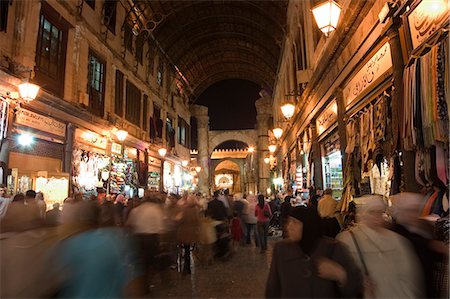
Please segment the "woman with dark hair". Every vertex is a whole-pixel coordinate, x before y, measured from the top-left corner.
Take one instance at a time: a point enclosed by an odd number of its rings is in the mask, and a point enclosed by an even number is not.
[[[269,205],[265,201],[264,195],[260,194],[259,193],[258,197],[258,203],[255,207],[255,215],[257,219],[257,232],[258,242],[261,247],[261,253],[264,253],[267,249],[267,239],[268,233],[269,221],[272,216],[272,213]]]
[[[356,297],[361,294],[362,284],[362,277],[350,254],[342,244],[334,240],[322,236],[320,222],[320,218],[314,208],[301,206],[291,208],[287,226],[288,238],[275,244],[273,254],[271,266],[266,286],[266,298],[331,298],[342,297],[349,298]]]

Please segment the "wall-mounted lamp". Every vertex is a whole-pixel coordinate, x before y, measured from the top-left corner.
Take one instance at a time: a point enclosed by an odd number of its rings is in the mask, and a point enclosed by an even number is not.
[[[325,33],[326,37],[328,34],[336,29],[340,14],[341,10],[340,5],[333,0],[328,0],[314,7],[312,10],[315,20],[320,30]]]
[[[264,158],[264,162],[265,164],[269,164],[270,163],[270,159],[271,158],[268,157]]]
[[[274,127],[273,132],[274,136],[277,140],[280,139],[283,133],[283,129],[279,128],[279,127],[275,128]]]
[[[255,149],[253,146],[249,146],[248,148],[248,152],[251,153],[252,153],[256,150]]]
[[[184,159],[181,163],[183,167],[184,167],[188,166],[189,162],[190,161],[185,160]]]
[[[161,157],[164,157],[166,155],[167,151],[167,149],[165,148],[161,148],[157,150],[159,151],[158,152]]]
[[[198,167],[195,167],[195,171],[198,173],[201,171],[201,167],[200,166],[196,166]]]
[[[293,103],[289,102],[285,101],[281,107],[282,114],[283,114],[285,118],[289,120],[294,114],[295,112],[295,106]]]
[[[128,134],[128,132],[124,130],[120,129],[122,130],[117,130],[115,133],[115,134],[119,141],[124,141],[126,138]]]
[[[287,120],[288,120],[294,115],[298,97],[301,96],[294,92],[289,93],[291,94],[287,94],[285,95],[285,99],[283,102],[281,106],[281,109],[282,113]]]
[[[18,86],[20,95],[21,98],[27,102],[29,102],[35,99],[40,89],[41,88],[37,85],[27,82],[28,83],[23,83]]]
[[[276,144],[272,144],[268,146],[269,151],[270,153],[274,153],[276,151],[277,147],[277,146]]]

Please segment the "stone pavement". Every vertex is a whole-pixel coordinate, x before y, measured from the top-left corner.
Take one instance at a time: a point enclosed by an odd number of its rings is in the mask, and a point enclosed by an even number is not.
[[[238,247],[235,253],[226,261],[214,261],[213,265],[203,266],[199,266],[195,263],[192,275],[184,275],[172,270],[172,286],[163,286],[159,283],[155,282],[151,289],[150,298],[264,298],[265,285],[270,265],[273,244],[277,241],[269,238],[268,250],[261,255],[259,249],[253,246],[245,247]]]

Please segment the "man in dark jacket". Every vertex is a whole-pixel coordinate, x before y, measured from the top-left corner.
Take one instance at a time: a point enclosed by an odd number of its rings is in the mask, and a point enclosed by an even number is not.
[[[218,190],[214,192],[213,198],[208,204],[208,206],[206,212],[206,216],[208,216],[216,220],[222,221],[226,220],[228,215],[226,207],[224,205],[218,198],[220,191]]]
[[[293,191],[291,187],[288,187],[288,193],[284,198],[284,200],[280,208],[280,224],[282,228],[283,232],[282,236],[284,237],[282,238],[286,238],[286,229],[287,219],[288,219],[291,207],[291,203],[290,202],[293,197]]]

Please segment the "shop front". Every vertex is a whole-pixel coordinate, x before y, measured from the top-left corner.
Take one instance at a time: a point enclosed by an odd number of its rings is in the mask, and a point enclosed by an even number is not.
[[[448,108],[449,90],[449,39],[448,30],[450,15],[450,8],[448,1],[437,2],[438,6],[431,10],[428,1],[415,1],[411,6],[409,11],[405,11],[403,18],[403,32],[406,38],[403,45],[408,55],[409,62],[404,69],[403,78],[404,98],[403,108],[401,115],[400,137],[403,141],[403,148],[405,152],[414,152],[414,183],[426,196],[422,216],[433,214],[441,216],[448,212],[448,193],[449,179],[448,175],[449,163],[449,112]]]
[[[332,196],[337,199],[341,199],[343,188],[343,177],[342,158],[339,137],[337,129],[337,104],[334,99],[317,118],[316,123],[317,135],[319,136],[321,159],[323,184],[324,190],[329,188],[333,190]]]
[[[347,145],[345,149],[347,160],[345,168],[346,178],[345,182],[347,198],[352,194],[359,196],[366,194],[377,194],[386,197],[390,194],[391,182],[391,167],[399,160],[393,144],[392,115],[392,82],[391,78],[392,70],[391,45],[386,41],[374,52],[370,58],[362,67],[347,83],[343,89],[343,98],[346,108],[346,127]]]
[[[44,194],[44,198],[49,208],[56,202],[62,203],[64,199],[68,197],[69,187],[69,173],[63,172],[64,150],[64,144],[66,141],[66,124],[53,118],[22,108],[16,115],[15,123],[13,125],[10,143],[9,163],[10,173],[7,178],[7,188],[9,194],[14,194],[19,192],[23,193],[31,189]]]
[[[142,179],[142,174],[138,174],[141,168],[138,149],[112,142],[111,147],[111,159],[109,185],[108,194],[123,194],[131,198],[136,195],[142,194],[143,190],[140,191],[141,187],[140,176]]]
[[[106,137],[92,131],[80,128],[75,129],[74,147],[72,157],[72,181],[73,191],[82,193],[85,198],[100,193],[106,193],[108,190],[108,184],[110,176],[110,163],[111,159],[107,154],[107,149],[108,143]]]

